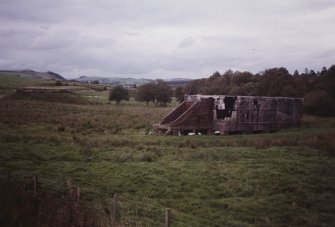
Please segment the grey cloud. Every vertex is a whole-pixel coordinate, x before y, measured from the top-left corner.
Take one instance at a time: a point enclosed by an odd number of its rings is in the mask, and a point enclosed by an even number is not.
[[[195,40],[195,39],[191,37],[186,37],[188,38],[185,38],[180,42],[178,46],[182,48],[190,47],[190,46],[194,45],[196,41]]]
[[[335,46],[333,47],[328,49],[323,51],[323,52],[320,53],[315,56],[317,58],[322,58],[320,59],[329,58],[335,59]]]
[[[335,19],[335,3],[331,0],[285,0],[281,1],[271,0],[267,1],[229,0],[174,0],[168,1],[146,0],[61,0],[57,1],[39,0],[2,0],[0,11],[0,68],[30,68],[43,71],[51,70],[68,77],[97,74],[104,76],[110,75],[143,77],[150,76],[154,77],[185,76],[200,77],[218,70],[236,69],[257,72],[269,67],[285,66],[290,70],[298,69],[302,70],[306,67],[313,67],[317,70],[335,63],[334,48],[335,33],[333,27]]]

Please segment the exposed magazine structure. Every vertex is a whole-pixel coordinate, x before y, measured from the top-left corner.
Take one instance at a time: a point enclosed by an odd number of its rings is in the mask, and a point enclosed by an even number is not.
[[[277,131],[284,128],[296,127],[300,127],[302,117],[303,99],[299,98],[279,97],[247,96],[208,95],[186,95],[185,100],[165,117],[164,117],[160,123],[154,125],[155,130],[162,133],[171,134],[186,134],[190,132],[198,132],[208,134],[218,133],[222,135],[240,133],[271,132]]]

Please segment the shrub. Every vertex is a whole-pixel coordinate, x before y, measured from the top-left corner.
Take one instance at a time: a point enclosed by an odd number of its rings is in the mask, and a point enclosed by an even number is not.
[[[116,101],[117,105],[123,100],[129,100],[129,94],[128,90],[123,87],[124,86],[118,85],[111,90],[109,94],[109,100],[112,101]]]

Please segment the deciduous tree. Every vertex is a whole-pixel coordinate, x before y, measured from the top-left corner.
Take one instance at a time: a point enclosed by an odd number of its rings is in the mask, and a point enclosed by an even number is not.
[[[117,86],[115,86],[112,90],[111,88],[109,95],[109,100],[112,101],[116,101],[117,105],[123,100],[129,100],[129,93],[127,89],[120,85]]]
[[[173,93],[172,89],[167,83],[162,80],[157,80],[156,86],[155,99],[156,103],[165,107],[166,103],[171,102],[172,95]]]
[[[148,84],[141,85],[138,89],[136,97],[137,102],[138,101],[145,101],[147,105],[147,107],[150,101],[155,102],[155,95],[156,85],[153,83],[146,83]]]
[[[181,87],[177,87],[175,90],[175,96],[177,101],[181,103],[182,101],[183,103],[184,99],[185,93],[183,88]]]

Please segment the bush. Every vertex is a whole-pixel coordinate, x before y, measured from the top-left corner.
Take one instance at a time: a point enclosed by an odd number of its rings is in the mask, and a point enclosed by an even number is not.
[[[128,90],[123,87],[124,86],[118,85],[111,90],[109,94],[109,100],[112,101],[116,101],[117,105],[123,100],[129,100],[129,94]]]

